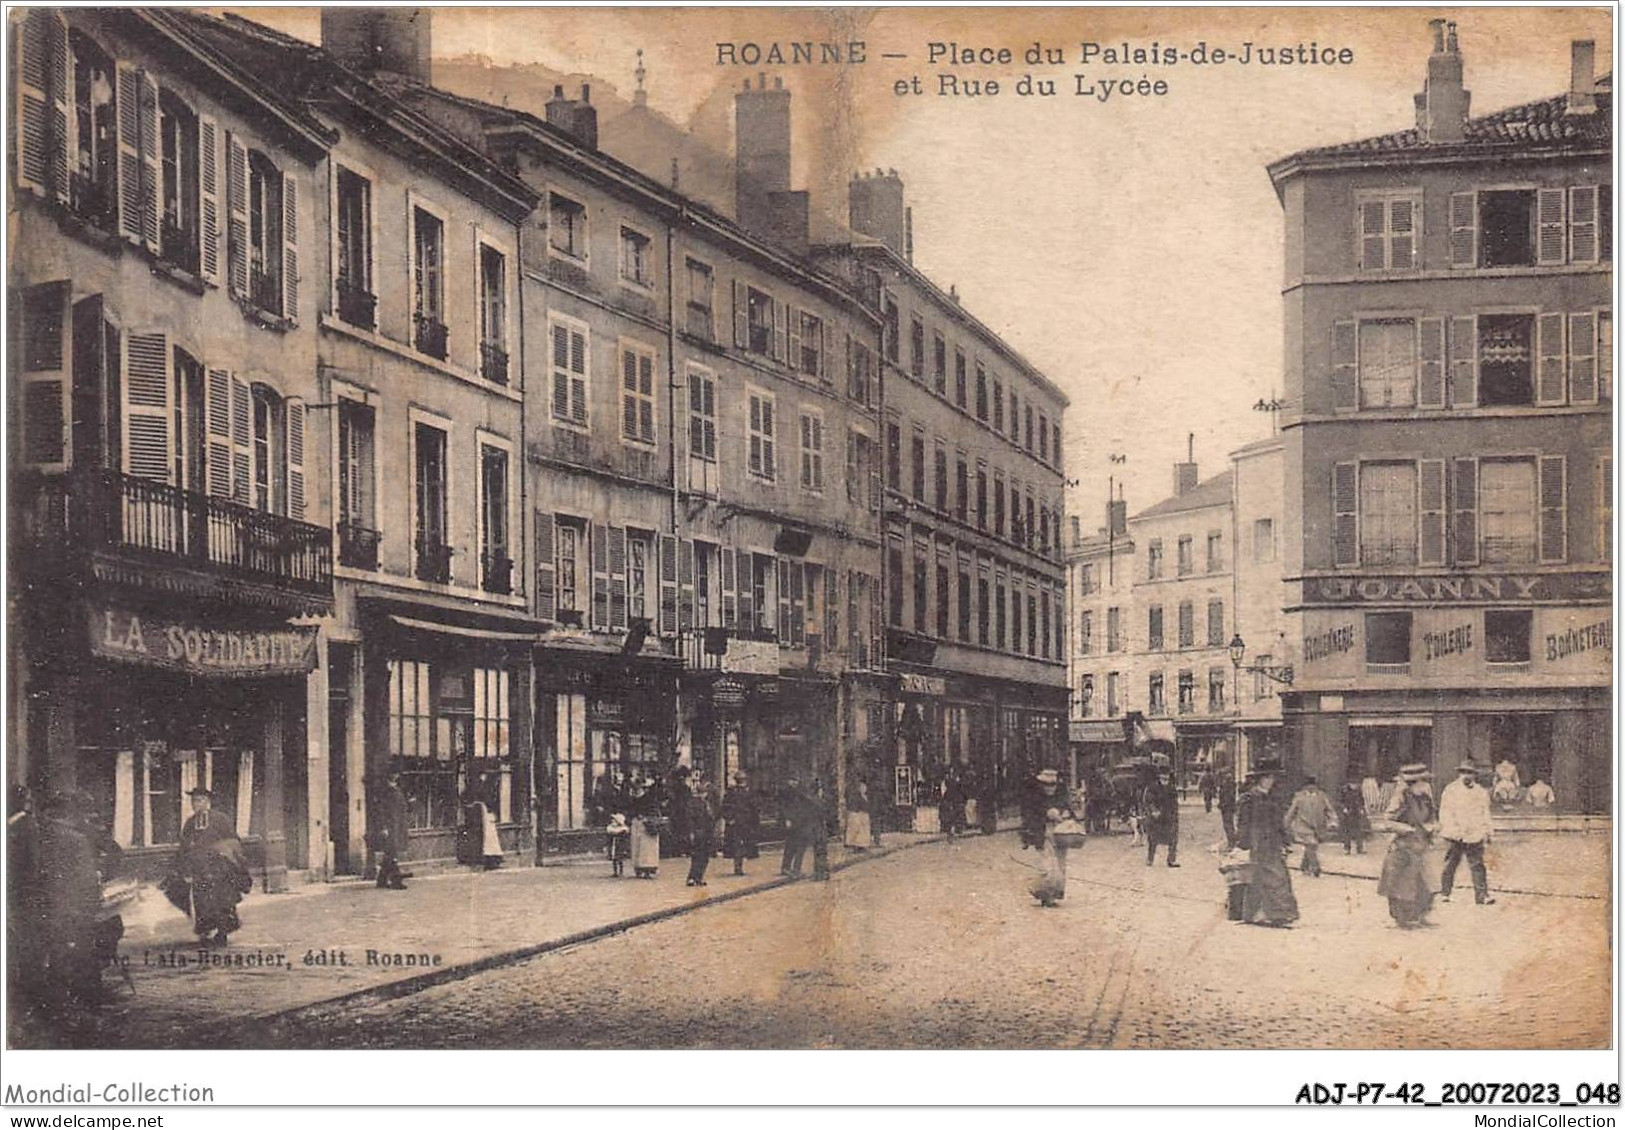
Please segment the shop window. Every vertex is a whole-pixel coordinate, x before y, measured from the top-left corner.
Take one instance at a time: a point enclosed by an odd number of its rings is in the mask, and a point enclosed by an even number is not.
[[[1535,320],[1533,315],[1485,315],[1478,316],[1479,403],[1484,406],[1508,406],[1531,405],[1535,402],[1533,358],[1534,354]],[[1557,364],[1561,368],[1562,344],[1558,333],[1555,346],[1558,357]]]
[[[1528,610],[1487,610],[1484,615],[1485,655],[1487,662],[1494,664],[1527,664],[1531,658],[1532,612]]]
[[[1366,660],[1368,671],[1374,674],[1403,674],[1409,671],[1411,649],[1412,615],[1408,612],[1382,612],[1365,614]]]

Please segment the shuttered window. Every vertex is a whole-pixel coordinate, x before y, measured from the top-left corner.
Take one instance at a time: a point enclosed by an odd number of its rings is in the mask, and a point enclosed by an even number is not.
[[[1416,385],[1418,358],[1416,324],[1412,319],[1399,320],[1362,321],[1359,326],[1358,352],[1359,402],[1362,408],[1413,407],[1416,403]]]
[[[1567,490],[1566,457],[1560,455],[1539,457],[1540,551],[1539,555],[1541,563],[1560,563],[1567,560]]]
[[[627,440],[652,446],[655,442],[654,351],[640,346],[623,345],[621,351],[622,397],[622,437]]]
[[[1409,270],[1419,265],[1420,228],[1422,213],[1420,191],[1401,194],[1360,194],[1357,200],[1357,221],[1360,239],[1360,267],[1362,271]]]
[[[1531,460],[1498,460],[1484,459],[1479,461],[1479,512],[1481,559],[1484,564],[1532,564],[1537,557],[1536,466]]]
[[[584,428],[588,426],[588,331],[584,324],[554,314],[548,323],[551,345],[551,414],[554,421]]]
[[[748,468],[750,475],[770,481],[776,478],[776,457],[775,442],[776,430],[774,398],[769,394],[753,390],[748,393],[747,416]]]
[[[1418,522],[1417,469],[1415,463],[1362,463],[1359,473],[1359,511],[1360,563],[1364,565],[1413,565],[1417,563]]]
[[[38,285],[21,293],[22,417],[22,456],[25,463],[40,469],[59,470],[67,466],[69,437],[67,339],[69,284],[63,282]]]
[[[692,457],[715,463],[717,455],[716,378],[707,371],[691,367],[688,374],[689,404],[689,450]]]

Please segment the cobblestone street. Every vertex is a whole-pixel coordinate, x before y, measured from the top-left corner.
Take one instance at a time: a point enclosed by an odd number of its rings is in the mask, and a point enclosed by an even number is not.
[[[1608,841],[1604,836],[1530,835],[1498,839],[1489,861],[1499,903],[1479,908],[1459,888],[1456,902],[1435,908],[1433,929],[1404,931],[1393,926],[1370,878],[1381,863],[1382,840],[1363,858],[1329,847],[1324,878],[1293,877],[1304,918],[1292,931],[1270,931],[1224,920],[1221,881],[1205,848],[1218,836],[1216,818],[1186,809],[1181,869],[1150,868],[1124,835],[1096,838],[1074,855],[1067,898],[1057,910],[1039,910],[1024,888],[1036,858],[1009,835],[922,846],[842,872],[831,882],[774,889],[388,1002],[311,1010],[253,1035],[283,1047],[986,1047],[1245,1048],[1596,1047],[1609,1042]]]

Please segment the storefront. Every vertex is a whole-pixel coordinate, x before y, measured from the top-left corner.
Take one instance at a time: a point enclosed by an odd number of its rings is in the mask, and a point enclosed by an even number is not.
[[[1094,720],[1074,720],[1069,723],[1069,784],[1075,788],[1079,782],[1087,781],[1095,772],[1109,772],[1117,760],[1128,754],[1131,731],[1130,721],[1126,716],[1117,719]]]

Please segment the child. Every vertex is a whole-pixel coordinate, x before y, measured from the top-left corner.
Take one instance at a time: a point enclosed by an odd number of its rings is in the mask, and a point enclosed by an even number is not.
[[[630,853],[630,829],[625,814],[615,813],[610,816],[606,831],[608,838],[607,852],[612,865],[612,877],[622,877],[624,872],[624,864]]]

